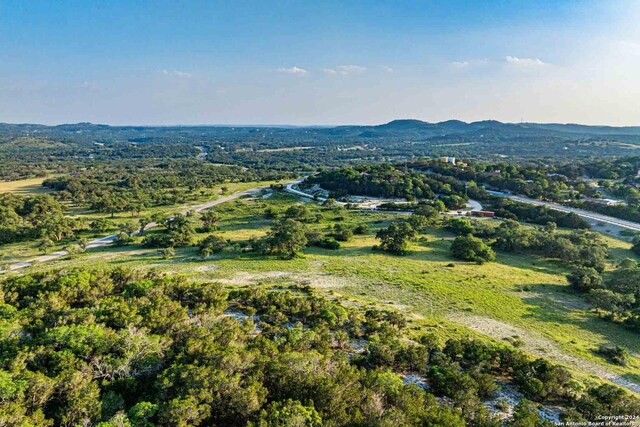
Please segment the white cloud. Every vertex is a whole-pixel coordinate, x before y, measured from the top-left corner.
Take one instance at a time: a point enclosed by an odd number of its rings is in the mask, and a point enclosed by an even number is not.
[[[394,69],[390,67],[386,66],[381,66],[381,68],[385,71],[389,73],[393,73],[394,71]]]
[[[301,76],[308,74],[308,71],[302,68],[295,66],[293,66],[289,68],[279,68],[278,67],[277,72],[281,73],[294,75]]]
[[[549,65],[538,58],[523,58],[511,56],[505,56],[505,62],[510,65],[518,66],[523,67],[540,66]]]
[[[472,68],[482,67],[492,64],[488,59],[469,59],[467,60],[461,60],[453,61],[449,64],[452,68],[460,70]]]
[[[364,73],[367,69],[366,67],[355,65],[342,65],[334,68],[327,68],[322,70],[327,74],[332,75],[351,75],[360,74]]]
[[[453,61],[452,63],[451,61],[451,66],[458,69],[466,68],[470,66],[470,62],[468,61]]]
[[[170,76],[185,78],[191,78],[193,75],[190,73],[184,71],[176,70],[163,70],[162,73],[163,75]]]

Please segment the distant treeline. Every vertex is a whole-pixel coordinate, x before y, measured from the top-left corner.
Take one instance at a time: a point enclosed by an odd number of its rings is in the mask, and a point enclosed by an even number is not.
[[[433,199],[437,196],[457,196],[463,198],[466,202],[467,196],[476,197],[485,193],[480,189],[472,185],[468,189],[465,183],[452,177],[436,174],[427,174],[409,171],[389,164],[381,164],[379,165],[364,165],[332,170],[323,171],[307,179],[307,185],[311,186],[316,184],[331,192],[333,196],[338,198],[348,195],[361,195],[374,197],[403,198],[408,200]]]
[[[182,203],[197,196],[201,190],[225,183],[283,179],[292,175],[280,172],[258,171],[236,166],[213,165],[195,160],[182,161],[137,161],[106,163],[99,163],[90,168],[68,175],[48,179],[43,182],[43,186],[55,190],[54,197],[60,200],[68,201],[88,207],[97,212],[110,213],[129,211],[138,213],[145,208],[155,206],[166,206]]]

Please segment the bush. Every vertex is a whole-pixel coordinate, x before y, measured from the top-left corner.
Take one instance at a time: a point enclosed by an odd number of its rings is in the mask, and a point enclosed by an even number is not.
[[[335,224],[332,231],[331,236],[336,240],[345,242],[351,239],[354,233],[353,229],[350,225],[344,224]]]
[[[597,353],[608,359],[613,363],[622,366],[626,366],[627,360],[629,356],[629,352],[625,347],[619,346],[611,346],[603,345],[598,348]]]
[[[156,248],[165,248],[174,245],[174,242],[170,235],[164,234],[159,234],[150,234],[145,237],[143,241],[143,245],[147,247]]]
[[[314,242],[314,245],[323,248],[331,250],[336,250],[340,248],[342,244],[332,237],[326,237]]]
[[[307,205],[303,204],[298,204],[289,207],[285,212],[285,217],[294,220],[307,223],[312,222],[318,222],[320,217],[315,213],[311,211]]]
[[[117,246],[125,246],[131,243],[134,239],[132,235],[128,233],[121,231],[116,237],[114,241],[114,245]]]
[[[368,231],[368,226],[365,224],[359,224],[354,228],[353,233],[357,235],[363,235],[367,233]]]
[[[308,242],[306,235],[307,230],[305,226],[300,222],[289,218],[275,223],[267,235],[259,240],[255,246],[259,251],[280,256],[286,259],[291,259],[298,255],[307,244]]]
[[[474,229],[468,218],[452,218],[448,223],[448,227],[454,234],[459,235],[464,235],[471,234],[474,230]]]
[[[228,241],[220,236],[214,235],[210,235],[198,243],[200,253],[206,258],[212,254],[221,252],[228,245]]]
[[[388,228],[379,230],[375,237],[381,241],[380,248],[381,250],[400,255],[406,254],[409,241],[415,239],[417,235],[416,231],[412,228],[410,224],[406,222],[394,223],[390,224]]]
[[[450,252],[456,258],[467,261],[472,261],[481,264],[495,260],[495,252],[481,240],[470,235],[460,236],[455,238],[451,245]]]
[[[567,370],[540,359],[532,361],[521,351],[508,347],[465,338],[450,340],[442,347],[440,332],[433,331],[419,337],[419,344],[411,341],[404,313],[342,305],[340,301],[323,297],[306,285],[292,285],[236,287],[227,294],[221,284],[194,281],[187,276],[119,269],[110,271],[69,269],[63,271],[33,272],[3,279],[4,304],[0,304],[0,317],[6,326],[28,338],[3,341],[3,366],[0,370],[0,418],[7,425],[85,425],[146,427],[160,425],[287,427],[291,426],[445,426],[450,427],[503,425],[484,414],[480,401],[496,391],[495,377],[510,381],[530,399],[552,402],[573,411],[576,417],[640,413],[640,400],[620,388],[609,385],[582,389]],[[515,410],[515,426],[540,425],[534,406],[522,404]],[[402,374],[426,375],[431,391],[403,382]],[[351,340],[365,341],[364,352],[353,354]],[[441,405],[431,393],[447,397]],[[229,306],[238,317],[225,312]],[[251,317],[261,322],[258,330]]]
[[[158,251],[159,255],[164,259],[169,259],[175,256],[175,249],[172,247],[166,247],[168,248],[163,248]]]
[[[567,280],[572,288],[579,292],[583,293],[588,292],[593,289],[601,288],[603,283],[602,276],[594,268],[588,267],[578,267],[571,272],[567,277]]]

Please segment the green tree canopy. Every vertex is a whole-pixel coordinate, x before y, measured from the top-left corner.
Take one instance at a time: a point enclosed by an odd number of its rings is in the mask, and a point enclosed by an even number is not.
[[[472,261],[481,264],[495,260],[495,254],[493,250],[480,239],[469,235],[455,237],[450,249],[452,255],[456,258],[467,261]]]
[[[380,248],[385,251],[400,255],[406,254],[409,242],[417,237],[417,233],[410,224],[406,222],[395,222],[390,224],[388,228],[379,230],[375,237],[381,241]]]

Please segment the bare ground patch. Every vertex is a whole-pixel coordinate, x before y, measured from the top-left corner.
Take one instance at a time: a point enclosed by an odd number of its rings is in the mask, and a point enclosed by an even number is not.
[[[201,266],[196,269],[196,271],[202,272],[213,271],[220,269],[218,268],[220,267],[214,264],[209,264],[207,265]]]
[[[510,293],[522,299],[544,298],[573,310],[588,310],[592,307],[581,297],[572,297],[555,292],[553,293],[533,292],[531,291],[517,290]]]
[[[277,279],[288,276],[290,273],[282,271],[268,271],[270,272],[256,273],[242,272],[238,272],[229,278],[222,278],[217,281],[227,284],[240,285],[258,283],[266,280],[270,280]]]
[[[564,365],[577,367],[585,372],[607,380],[640,394],[640,384],[631,381],[597,364],[569,354],[563,351],[552,341],[538,333],[515,326],[486,317],[469,315],[456,315],[449,319],[468,327],[473,330],[497,339],[503,339],[516,336],[520,337],[524,342],[523,349],[536,356],[549,358]]]
[[[287,280],[293,283],[303,284],[307,284],[317,288],[338,288],[350,284],[347,280],[327,274],[319,273],[303,274],[284,271],[271,271],[262,273],[237,272],[232,277],[218,280],[222,283],[237,285],[250,284],[273,280]]]

